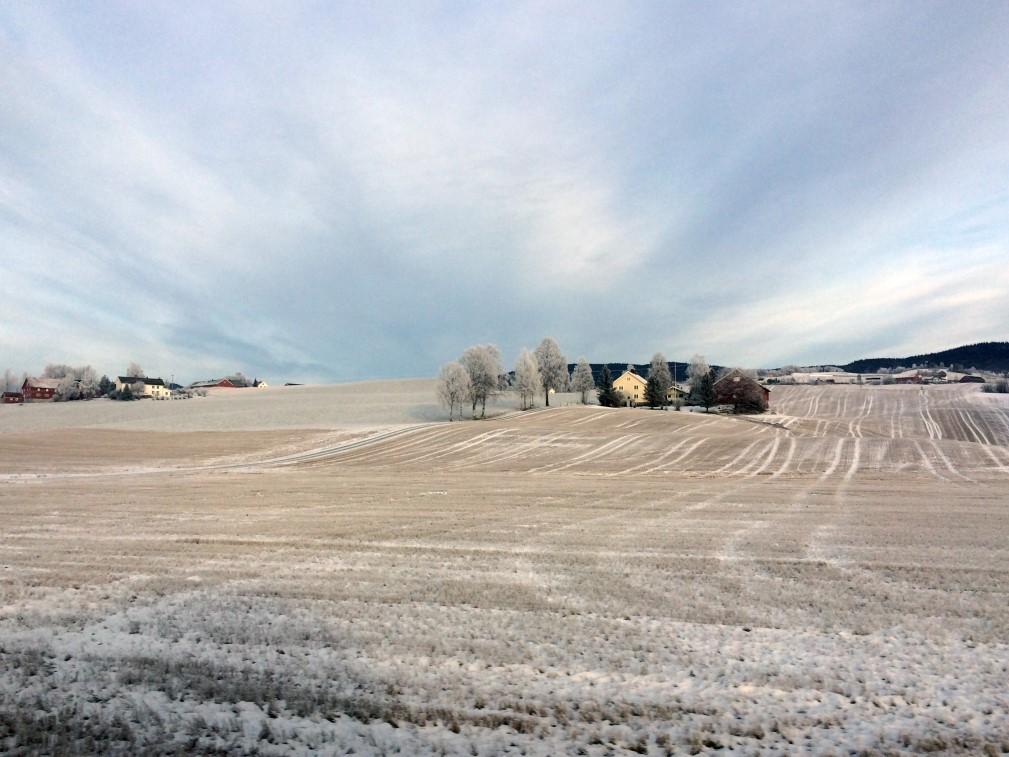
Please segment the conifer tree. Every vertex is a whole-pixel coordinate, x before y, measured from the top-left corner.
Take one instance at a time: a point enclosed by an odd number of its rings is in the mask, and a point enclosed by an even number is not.
[[[664,406],[665,398],[659,379],[655,376],[651,376],[647,379],[645,391],[645,400],[651,409]]]
[[[597,391],[599,404],[605,407],[614,407],[618,406],[620,401],[613,387],[612,377],[610,372],[608,366],[604,364],[601,372],[600,381]]]
[[[715,402],[714,379],[710,370],[700,378],[697,390],[697,401],[704,406],[707,412]]]

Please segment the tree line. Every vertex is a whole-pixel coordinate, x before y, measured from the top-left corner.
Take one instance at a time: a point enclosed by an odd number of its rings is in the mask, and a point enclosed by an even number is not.
[[[466,349],[458,359],[442,366],[438,380],[438,395],[441,402],[449,411],[450,421],[462,416],[463,408],[468,404],[475,419],[479,408],[481,418],[485,417],[487,402],[505,389],[514,388],[519,395],[522,410],[531,407],[537,393],[542,392],[548,407],[551,392],[564,391],[572,382],[567,371],[567,361],[554,338],[546,337],[534,351],[523,349],[517,358],[513,379],[505,373],[499,349],[493,344],[475,345]],[[587,392],[594,388],[589,370],[589,385],[585,383],[584,372],[576,370],[576,391],[582,391],[583,401],[587,401]]]
[[[628,400],[613,384],[614,378],[608,365],[604,364],[597,380],[587,359],[580,356],[569,374],[567,361],[556,340],[546,336],[534,350],[521,349],[511,374],[504,371],[500,350],[494,344],[480,344],[467,348],[458,359],[442,366],[437,380],[437,391],[440,403],[448,410],[450,420],[463,417],[464,410],[468,405],[473,419],[486,417],[486,403],[502,392],[511,389],[518,395],[520,408],[525,410],[534,406],[537,395],[542,394],[545,406],[550,407],[550,393],[566,391],[578,393],[582,404],[588,404],[590,393],[595,391],[598,404],[607,407],[623,406]],[[709,409],[716,403],[715,384],[719,376],[702,355],[693,356],[686,369],[687,402]],[[670,390],[675,386],[668,362],[662,352],[656,352],[648,367],[644,400],[650,407],[664,409],[670,405]],[[763,409],[763,400],[746,387],[734,403],[738,409]],[[672,401],[679,410],[679,399]]]

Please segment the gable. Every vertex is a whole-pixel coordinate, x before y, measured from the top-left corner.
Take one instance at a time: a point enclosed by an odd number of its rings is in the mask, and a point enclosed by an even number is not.
[[[638,374],[626,371],[612,383],[616,386],[620,383],[634,385],[636,384],[645,387],[647,382]]]

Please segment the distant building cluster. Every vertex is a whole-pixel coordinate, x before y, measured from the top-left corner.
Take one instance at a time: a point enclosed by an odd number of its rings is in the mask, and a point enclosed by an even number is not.
[[[193,382],[187,386],[165,382],[163,378],[138,375],[119,375],[113,383],[104,377],[85,392],[81,391],[81,381],[70,381],[66,378],[25,377],[19,391],[9,388],[0,394],[0,404],[6,405],[39,402],[50,402],[62,399],[89,399],[106,396],[115,399],[140,399],[167,400],[189,398],[213,388],[268,388],[268,383],[257,378],[250,382],[240,374],[227,377]],[[75,389],[75,396],[68,396],[68,387]]]
[[[634,370],[629,368],[613,381],[613,388],[619,391],[624,399],[625,406],[634,406],[647,404],[646,391],[648,381]],[[683,399],[689,392],[689,387],[681,383],[673,383],[667,393],[667,402],[671,403],[679,399]]]
[[[942,384],[965,383],[985,383],[985,378],[975,373],[929,368],[913,368],[908,370],[892,371],[876,373],[854,373],[841,370],[797,371],[766,377],[767,384],[792,384],[809,385],[832,384]]]

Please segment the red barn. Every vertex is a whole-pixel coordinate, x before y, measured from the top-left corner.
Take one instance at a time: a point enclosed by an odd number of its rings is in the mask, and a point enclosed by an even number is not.
[[[39,378],[27,378],[22,387],[23,401],[44,401],[53,400],[60,381],[59,379]]]
[[[3,392],[2,397],[2,404],[19,404],[24,402],[24,395],[20,392]]]

